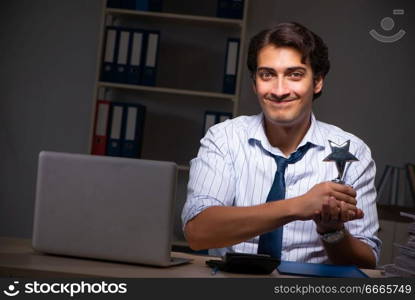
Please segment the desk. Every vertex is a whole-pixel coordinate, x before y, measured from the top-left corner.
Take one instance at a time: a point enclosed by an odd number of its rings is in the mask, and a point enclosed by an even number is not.
[[[191,263],[183,265],[166,268],[152,267],[147,266],[130,264],[109,262],[105,261],[48,255],[34,251],[31,246],[31,240],[27,239],[11,238],[0,237],[0,276],[3,277],[69,277],[97,277],[130,278],[155,278],[159,277],[168,278],[215,278],[230,277],[228,278],[259,277],[267,278],[278,277],[294,277],[292,276],[280,275],[276,270],[269,275],[248,275],[219,272],[213,276],[210,269],[205,265],[205,261],[212,257],[195,255],[185,253],[173,252],[172,256],[177,257],[190,258],[194,260]],[[362,270],[371,277],[381,277],[381,272],[378,270],[367,270]]]

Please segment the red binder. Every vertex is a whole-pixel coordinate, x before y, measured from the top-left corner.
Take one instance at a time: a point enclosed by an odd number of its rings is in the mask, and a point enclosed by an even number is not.
[[[104,100],[97,100],[96,107],[95,115],[94,132],[93,137],[91,154],[100,155],[106,155],[107,133],[109,115],[110,101]]]

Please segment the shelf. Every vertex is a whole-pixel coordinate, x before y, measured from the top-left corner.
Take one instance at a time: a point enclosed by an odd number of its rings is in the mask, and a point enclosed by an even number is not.
[[[242,20],[236,19],[232,19],[212,17],[179,14],[156,12],[141,11],[124,9],[108,8],[105,10],[106,14],[117,15],[128,15],[145,17],[154,18],[161,18],[179,21],[187,21],[203,23],[208,23],[222,25],[227,25],[241,27],[243,23]]]
[[[236,96],[231,94],[218,93],[199,91],[186,90],[182,89],[177,89],[158,87],[147,86],[135,85],[124,84],[105,82],[98,82],[98,87],[114,88],[132,90],[145,91],[159,93],[176,94],[181,95],[196,96],[208,98],[216,98],[229,100],[234,101]]]

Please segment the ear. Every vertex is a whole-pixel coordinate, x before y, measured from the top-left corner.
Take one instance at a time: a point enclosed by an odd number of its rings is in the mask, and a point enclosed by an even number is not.
[[[321,92],[322,89],[324,84],[324,80],[322,76],[320,76],[314,80],[314,94],[318,94],[317,93]]]

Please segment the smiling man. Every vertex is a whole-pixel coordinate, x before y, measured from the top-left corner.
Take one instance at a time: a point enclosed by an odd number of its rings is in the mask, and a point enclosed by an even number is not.
[[[375,201],[376,193],[374,186],[375,165],[368,147],[357,137],[334,126],[316,120],[312,111],[313,101],[320,96],[330,66],[327,47],[320,37],[298,23],[282,23],[271,29],[262,31],[251,39],[248,56],[248,65],[253,81],[253,87],[263,112],[255,116],[241,116],[212,127],[201,141],[201,146],[197,157],[192,160],[188,188],[188,197],[183,210],[182,217],[186,237],[192,249],[208,249],[211,255],[223,255],[227,252],[262,253],[288,261],[297,261],[315,263],[353,264],[361,267],[374,268],[380,253],[380,241],[376,236],[378,221]],[[350,140],[350,152],[360,160],[347,166],[344,180],[348,185],[331,182],[338,175],[335,163],[322,162],[331,152],[329,140],[341,145]]]

